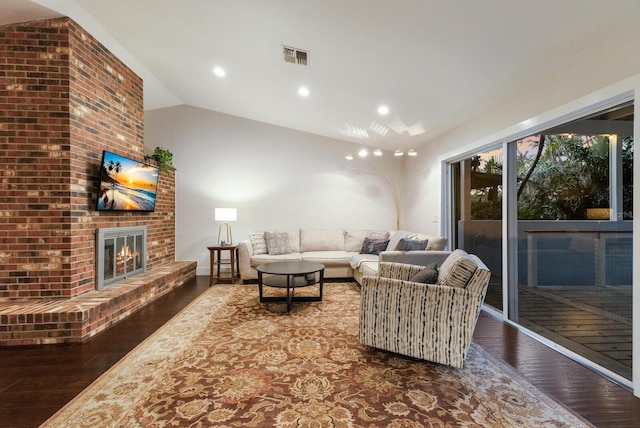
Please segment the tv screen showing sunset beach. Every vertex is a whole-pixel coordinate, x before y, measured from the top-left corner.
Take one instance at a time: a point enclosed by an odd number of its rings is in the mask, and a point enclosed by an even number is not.
[[[102,160],[100,176],[100,189],[98,194],[96,208],[100,211],[139,211],[152,212],[155,208],[156,197],[159,168],[107,151],[104,151]]]

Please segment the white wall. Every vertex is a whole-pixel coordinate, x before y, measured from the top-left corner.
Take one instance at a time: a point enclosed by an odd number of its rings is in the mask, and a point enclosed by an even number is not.
[[[233,207],[238,209],[238,220],[232,224],[234,243],[247,238],[248,232],[268,229],[309,228],[381,229],[390,230],[395,228],[395,210],[389,187],[378,174],[401,169],[401,161],[388,153],[381,158],[347,161],[344,156],[349,152],[357,152],[358,146],[340,141],[188,106],[180,106],[145,112],[145,148],[150,154],[157,145],[173,151],[173,164],[176,168],[176,260],[197,260],[199,275],[209,274],[208,246],[216,244],[219,224],[214,221],[213,212],[215,207]]]

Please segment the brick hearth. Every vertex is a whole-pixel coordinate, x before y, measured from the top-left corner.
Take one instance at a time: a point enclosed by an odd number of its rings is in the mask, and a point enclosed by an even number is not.
[[[58,343],[83,342],[121,320],[146,304],[177,287],[195,276],[196,262],[172,262],[120,282],[105,289],[92,291],[70,299],[58,299],[0,302],[0,346],[9,346]]]

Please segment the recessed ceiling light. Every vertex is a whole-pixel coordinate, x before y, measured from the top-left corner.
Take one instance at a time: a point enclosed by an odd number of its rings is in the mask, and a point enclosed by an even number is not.
[[[384,105],[381,106],[377,108],[379,109],[377,110],[380,115],[385,115],[389,113],[389,109],[388,106]]]
[[[304,87],[300,87],[298,90],[298,94],[301,96],[305,97],[309,96],[310,93],[308,88]]]
[[[224,77],[226,74],[225,70],[223,68],[219,67],[215,67],[213,70],[214,74],[219,77]]]
[[[381,149],[375,149],[373,152],[374,155],[377,156],[381,156],[383,153]]]
[[[403,156],[404,154],[403,150],[397,149],[396,151],[395,149],[394,155],[397,156]]]
[[[359,156],[362,157],[366,157],[368,155],[368,151],[367,150],[363,148],[364,149],[361,149],[358,153]]]
[[[411,156],[417,156],[417,151],[415,149],[411,149],[408,151],[408,155]]]
[[[349,160],[353,160],[354,159],[352,154],[347,154],[345,157],[345,159]]]

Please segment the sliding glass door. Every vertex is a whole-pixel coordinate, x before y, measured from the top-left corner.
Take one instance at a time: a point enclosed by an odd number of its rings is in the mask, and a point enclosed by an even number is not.
[[[456,196],[453,200],[454,206],[452,210],[454,218],[452,222],[453,229],[451,233],[454,248],[460,248],[481,258],[490,270],[492,274],[485,301],[493,307],[502,310],[503,306],[502,267],[502,200],[503,196],[502,179],[503,149],[499,147],[494,149],[481,152],[472,155],[451,165],[454,192]]]
[[[621,380],[631,380],[632,338],[633,152],[633,105],[629,103],[612,107],[506,143],[495,149],[473,154],[450,164],[453,194],[451,212],[455,246],[476,254],[492,269],[493,280],[485,303],[547,341],[556,343],[579,359],[593,363]],[[508,239],[502,240],[502,230],[508,230]],[[508,263],[503,265],[503,253]]]

